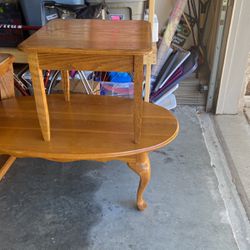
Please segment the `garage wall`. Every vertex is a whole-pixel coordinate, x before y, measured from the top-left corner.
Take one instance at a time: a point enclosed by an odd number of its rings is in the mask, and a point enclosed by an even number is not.
[[[246,74],[247,87],[246,91],[246,95],[249,95],[250,97],[250,55],[249,53],[248,60],[248,64]]]
[[[244,101],[244,97],[246,89],[246,74],[247,62],[250,49],[250,32],[246,28],[249,22],[250,10],[250,0],[236,0],[234,4],[232,19],[232,23],[230,28],[229,35],[223,69],[221,79],[220,87],[217,104],[216,110],[216,114],[236,114],[243,110]]]
[[[168,17],[173,7],[173,5],[175,1],[173,0],[155,0],[155,11],[158,17],[159,23],[159,30],[161,30],[164,26],[166,23],[168,19]]]

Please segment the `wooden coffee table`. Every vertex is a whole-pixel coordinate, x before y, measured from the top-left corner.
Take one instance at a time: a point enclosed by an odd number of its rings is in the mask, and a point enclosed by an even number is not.
[[[94,160],[104,162],[112,160],[121,160],[127,163],[132,170],[140,176],[140,182],[137,194],[137,206],[139,210],[145,210],[146,204],[143,198],[143,193],[150,179],[150,164],[148,153],[164,146],[171,142],[177,136],[179,127],[177,119],[167,110],[152,104],[142,101],[142,83],[144,79],[143,70],[143,57],[152,51],[150,23],[142,21],[128,21],[116,22],[96,20],[57,20],[51,22],[26,40],[20,46],[28,55],[29,63],[32,76],[35,97],[22,97],[7,99],[0,102],[0,154],[7,154],[13,157],[37,157],[55,161],[65,162],[80,160]],[[103,96],[70,95],[68,73],[72,69],[81,70],[130,72],[134,74],[135,95],[134,99]],[[61,70],[64,84],[64,95],[53,95],[46,97],[41,69]]]

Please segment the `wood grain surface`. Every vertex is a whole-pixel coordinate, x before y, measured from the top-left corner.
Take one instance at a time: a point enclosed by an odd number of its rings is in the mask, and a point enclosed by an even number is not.
[[[50,138],[50,121],[48,107],[45,91],[44,82],[42,73],[42,69],[40,69],[37,54],[35,53],[29,53],[28,56],[29,67],[32,79],[32,81],[36,105],[37,114],[39,118],[39,121],[44,140],[49,142]]]
[[[58,20],[58,19],[50,22],[24,41],[19,47],[20,48],[25,51],[31,51],[57,53],[57,52],[64,53],[69,53],[76,52],[84,54],[89,53],[87,54],[130,55],[138,54],[143,55],[152,51],[152,46],[151,27],[149,22],[134,20],[116,22],[107,20]]]
[[[176,118],[168,111],[152,104],[143,102],[142,130],[140,143],[134,145],[133,118],[132,112],[133,108],[133,100],[114,97],[73,95],[70,102],[65,102],[63,95],[52,95],[47,97],[51,116],[51,142],[43,141],[41,134],[36,112],[35,102],[33,97],[23,97],[5,100],[0,103],[0,154],[9,154],[18,157],[37,157],[49,159],[65,160],[104,159],[127,156],[152,151],[162,147],[172,141],[177,135],[179,127]]]
[[[15,97],[14,85],[13,72],[13,68],[12,64],[14,60],[14,56],[7,54],[0,54],[0,104],[2,100]],[[4,176],[10,168],[14,162],[15,162],[16,158],[12,156],[6,156],[8,155],[2,156],[0,153],[0,182]],[[0,123],[2,122],[0,118]]]
[[[101,55],[88,55],[72,53],[65,53],[59,52],[57,53],[42,53],[38,54],[39,64],[41,69],[62,70],[78,70],[101,71],[108,71],[129,72],[133,72],[133,56],[105,55],[99,56]]]
[[[136,155],[136,161],[134,162],[128,162],[128,166],[140,177],[140,180],[137,192],[137,206],[138,210],[143,211],[146,207],[147,209],[147,204],[144,199],[143,196],[143,194],[150,180],[151,176],[151,170],[150,161],[148,155],[148,153],[144,153]]]
[[[27,63],[27,57],[26,53],[25,53],[19,49],[15,47],[0,47],[0,53],[2,54],[6,54],[6,53],[14,56],[14,62],[17,63]]]
[[[0,100],[3,99],[10,98],[15,96],[14,85],[13,72],[13,68],[12,64],[14,60],[14,58],[12,55],[6,54],[0,54]]]
[[[1,55],[0,53],[0,75],[2,75],[6,73],[9,69],[10,66],[12,66],[12,64],[14,61],[14,57],[12,55],[8,54],[6,54],[2,53]]]
[[[63,70],[62,72],[61,70],[62,84],[64,93],[65,101],[69,102],[70,100],[70,86],[69,71],[65,70]]]
[[[142,121],[143,109],[142,90],[143,82],[144,78],[143,73],[143,57],[141,56],[135,56],[134,63],[134,113],[134,142],[139,144],[141,137]]]
[[[16,160],[16,157],[12,156],[10,156],[3,165],[0,169],[0,182],[2,179],[13,164]]]

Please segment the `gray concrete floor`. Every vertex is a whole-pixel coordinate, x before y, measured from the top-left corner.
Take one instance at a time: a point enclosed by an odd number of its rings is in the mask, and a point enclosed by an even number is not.
[[[250,126],[247,119],[248,115],[250,115],[250,109],[246,109],[245,115],[241,113],[237,115],[219,115],[214,117],[217,130],[222,142],[222,145],[226,154],[232,174],[234,182],[236,185],[238,191],[249,218],[250,218],[250,160],[249,161],[250,153]]]
[[[143,213],[135,210],[135,195],[138,183],[138,177],[121,162],[110,162],[105,164],[94,162],[79,162],[62,164],[36,159],[19,159],[10,170],[5,178],[0,184],[0,250],[66,249],[99,249],[106,250],[119,249],[175,249],[193,250],[198,249],[224,250],[238,249],[223,200],[218,189],[219,184],[215,175],[196,114],[195,109],[183,107],[175,111],[180,123],[180,135],[172,144],[151,154],[152,179],[145,195],[149,206]]]

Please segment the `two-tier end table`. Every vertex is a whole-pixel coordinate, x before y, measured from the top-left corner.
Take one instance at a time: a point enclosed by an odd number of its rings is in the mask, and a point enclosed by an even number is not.
[[[143,64],[143,57],[152,52],[151,31],[150,23],[143,21],[124,21],[118,22],[98,20],[55,20],[42,28],[22,43],[19,47],[27,53],[34,89],[35,100],[31,97],[8,99],[1,102],[0,113],[4,115],[4,122],[0,124],[0,153],[5,153],[18,157],[38,157],[63,162],[81,160],[95,160],[104,162],[116,159],[125,161],[131,169],[140,176],[140,182],[137,194],[137,206],[139,210],[145,209],[146,204],[143,198],[143,193],[150,179],[150,164],[148,156],[149,152],[164,146],[170,142],[178,135],[178,123],[176,119],[169,111],[149,103],[143,102],[142,95],[142,84],[144,79]],[[132,72],[134,76],[134,99],[129,99],[104,96],[70,95],[69,89],[69,73],[71,69],[80,70]],[[58,70],[62,72],[64,95],[56,95],[46,96],[42,74],[42,69]]]

